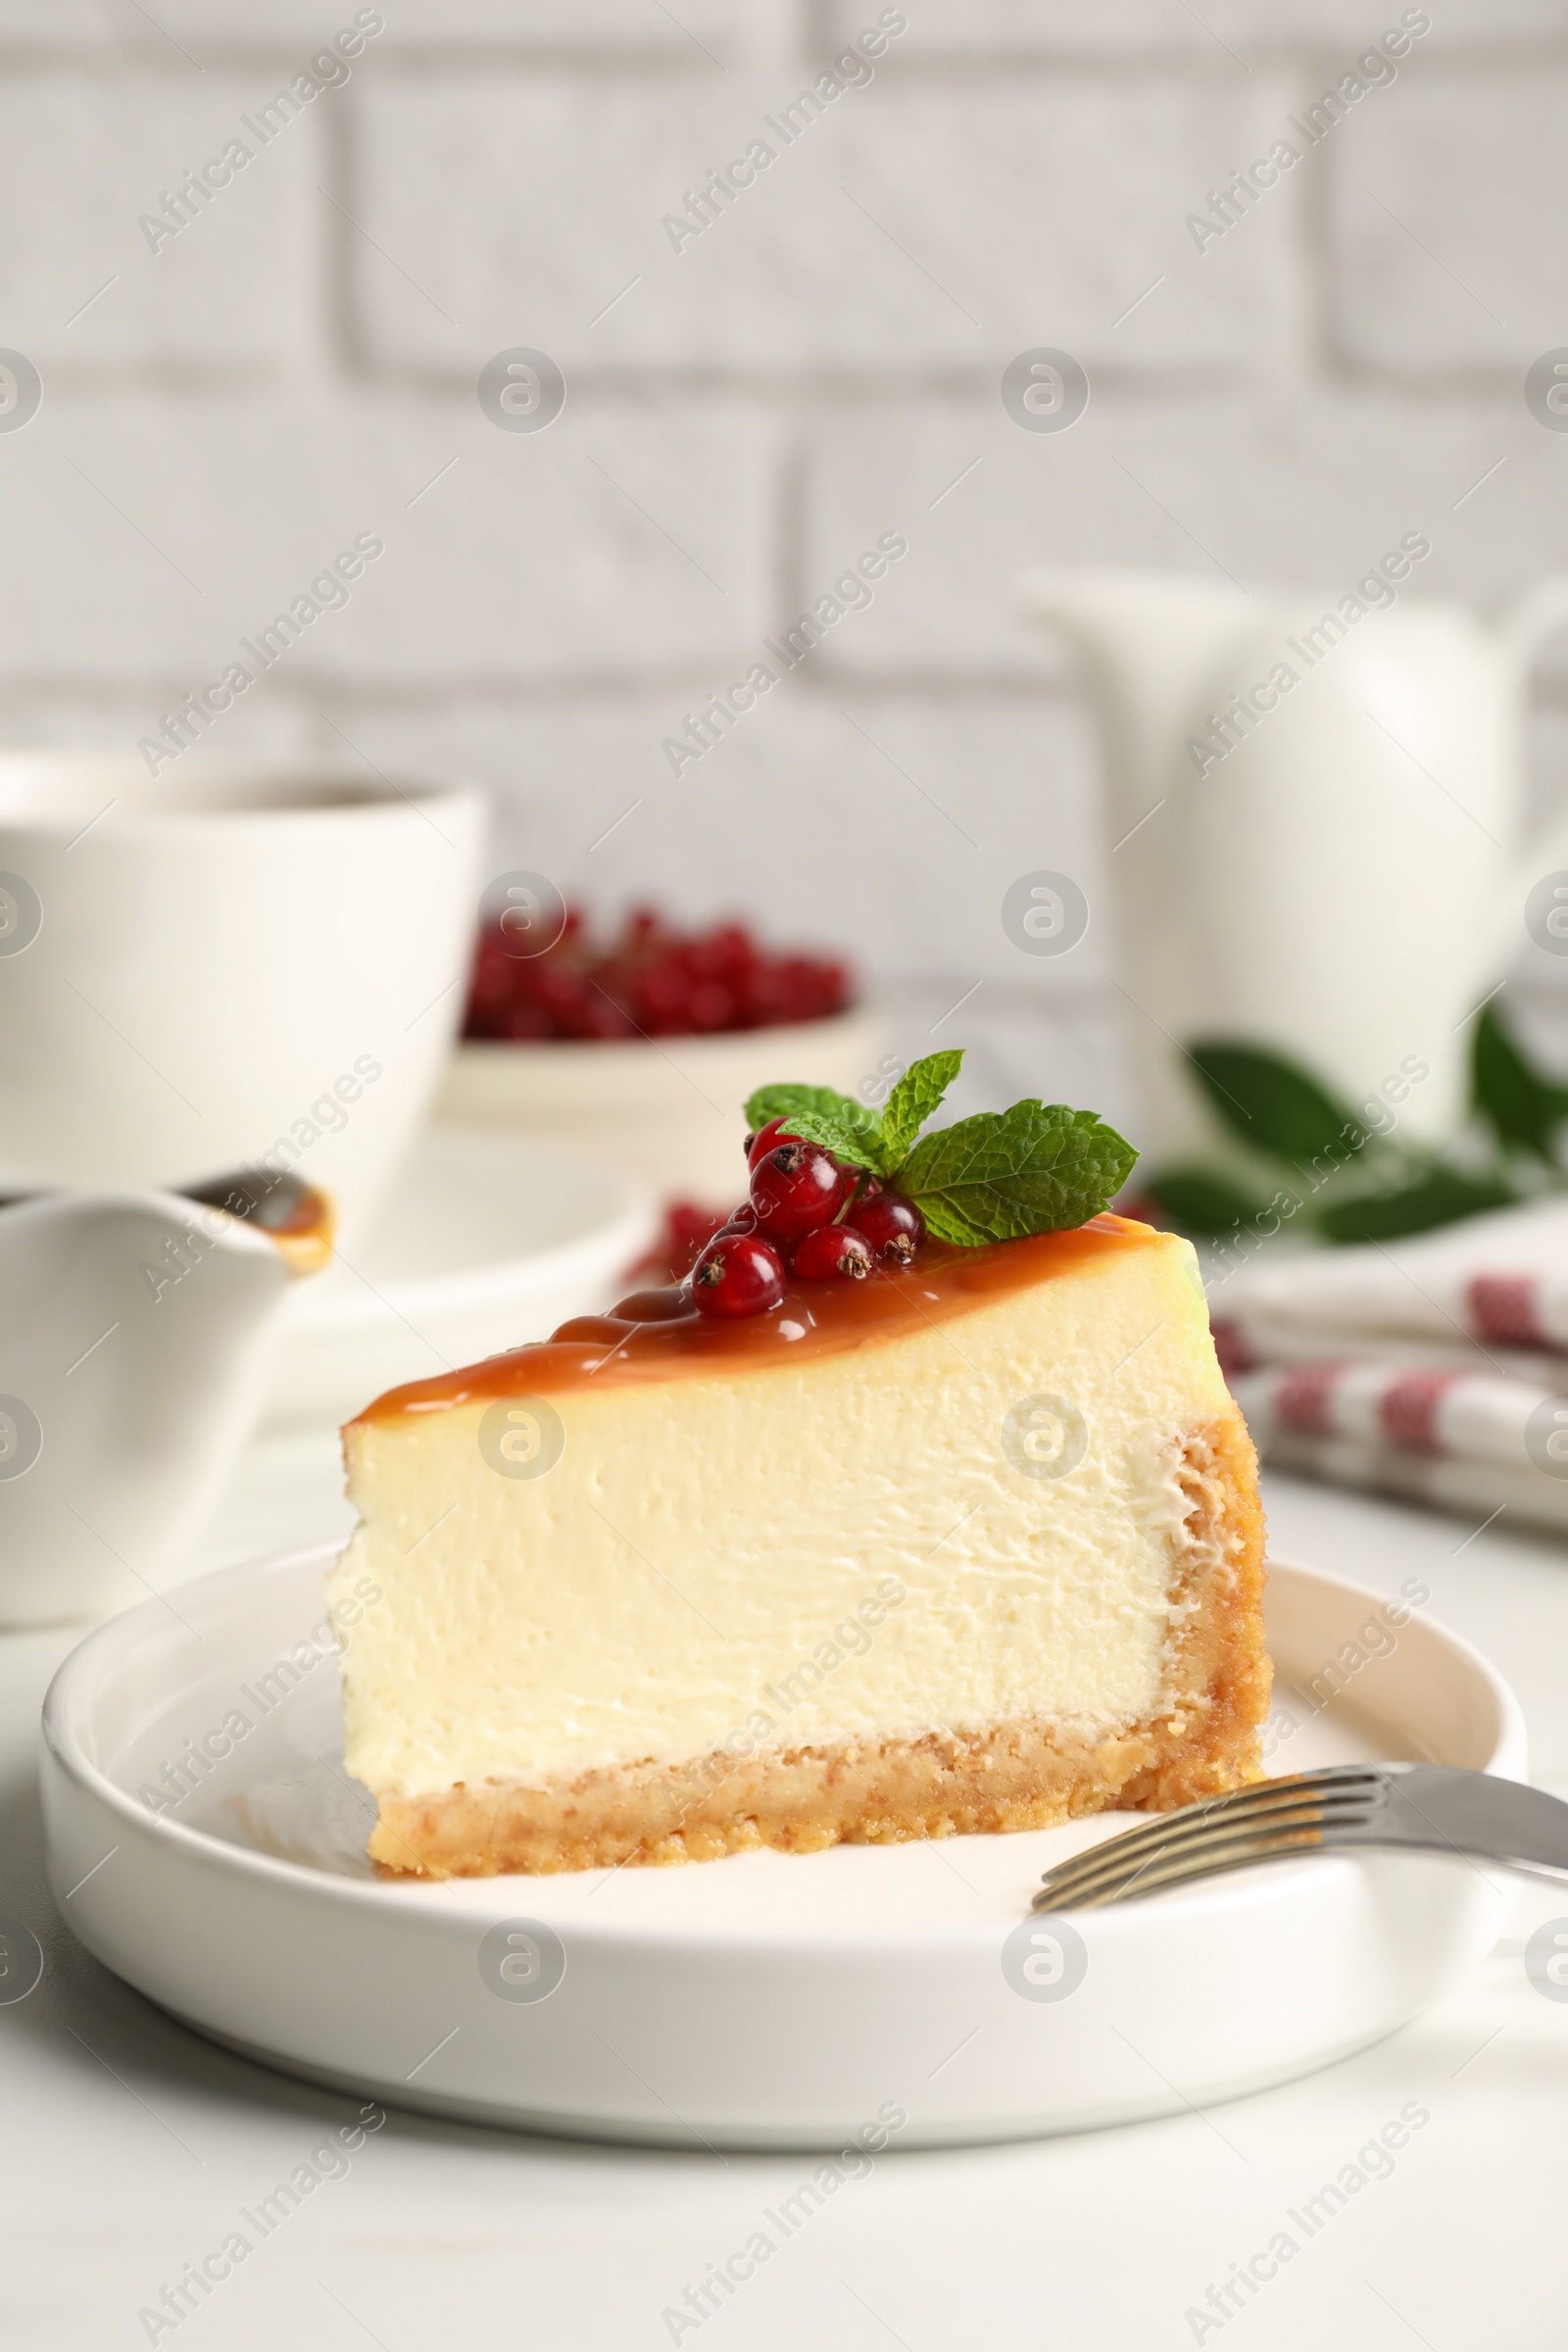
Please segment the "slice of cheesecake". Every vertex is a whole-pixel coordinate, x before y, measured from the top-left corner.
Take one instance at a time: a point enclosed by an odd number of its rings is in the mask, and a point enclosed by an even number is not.
[[[649,1293],[470,1370],[390,1392],[345,1430],[349,1490],[362,1520],[330,1581],[343,1657],[347,1766],[379,1802],[369,1854],[388,1871],[443,1876],[703,1859],[760,1844],[785,1849],[1038,1827],[1108,1806],[1169,1808],[1254,1777],[1270,1677],[1261,1621],[1262,1527],[1253,1451],[1218,1369],[1190,1245],[1108,1213],[1074,1229],[966,1249],[934,1241],[865,1281],[795,1282],[768,1313],[728,1321],[695,1311],[690,1290]]]

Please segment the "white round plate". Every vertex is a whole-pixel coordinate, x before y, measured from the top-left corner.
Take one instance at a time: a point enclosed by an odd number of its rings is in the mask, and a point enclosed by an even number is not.
[[[377,1881],[363,1855],[371,1800],[342,1773],[336,1670],[319,1598],[330,1547],[221,1570],[134,1609],[89,1636],[59,1671],[44,1705],[42,1786],[49,1886],[74,1930],[107,1966],[206,2034],[309,2079],[459,2118],[595,2138],[746,2148],[842,2148],[867,2130],[903,2146],[999,2139],[1114,2124],[1238,2095],[1301,2075],[1389,2034],[1450,1987],[1494,1943],[1514,1897],[1508,1879],[1460,1860],[1389,1852],[1294,1859],[1059,1922],[1030,1920],[1028,1900],[1043,1869],[1128,1823],[1118,1814],[1046,1831],[789,1856],[763,1850],[703,1865],[440,1884]],[[1418,1613],[1391,1632],[1387,1603],[1343,1580],[1276,1563],[1269,1582],[1269,1629],[1279,1679],[1272,1771],[1354,1757],[1432,1759],[1524,1777],[1524,1726],[1512,1692],[1466,1643]],[[204,1741],[230,1754],[204,1774],[186,1762],[187,1796],[156,1813],[143,1793]],[[1320,1709],[1305,1690],[1345,1678],[1347,1690]]]
[[[265,1409],[269,1420],[343,1420],[387,1387],[430,1376],[549,1334],[565,1317],[605,1305],[653,1239],[659,1222],[650,1192],[634,1176],[592,1156],[515,1135],[436,1126],[419,1137],[368,1230],[322,1275],[296,1285],[287,1298]]]

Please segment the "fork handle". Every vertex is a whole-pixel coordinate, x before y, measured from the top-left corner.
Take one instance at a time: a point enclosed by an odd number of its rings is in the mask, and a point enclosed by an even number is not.
[[[1421,1766],[1389,1776],[1386,1799],[1361,1831],[1325,1821],[1324,1845],[1378,1844],[1449,1852],[1501,1865],[1531,1875],[1556,1880],[1568,1879],[1568,1803],[1539,1788],[1492,1775],[1444,1766]]]

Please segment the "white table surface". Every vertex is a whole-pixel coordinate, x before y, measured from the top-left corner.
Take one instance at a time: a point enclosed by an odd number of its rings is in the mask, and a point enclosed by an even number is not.
[[[1389,2041],[1297,2084],[1178,2120],[995,2149],[889,2154],[840,2191],[703,2326],[677,2330],[662,2315],[810,2173],[813,2159],[635,2151],[546,2141],[396,2113],[188,2317],[155,2340],[218,2352],[554,2348],[615,2352],[679,2343],[829,2352],[1171,2348],[1199,2343],[1280,2348],[1560,2351],[1568,2332],[1561,2220],[1568,2168],[1568,2006],[1542,1997],[1524,1975],[1522,1941],[1537,1922],[1568,1914],[1568,1887],[1529,1887],[1505,1940],[1456,1994]],[[0,2011],[0,2345],[8,2352],[115,2352],[154,2340],[140,2314],[323,2138],[356,2117],[357,2102],[309,2088],[211,2046],[102,1970],[62,1927],[42,1884],[33,1751],[39,1699],[74,1634],[55,1631],[0,1640],[0,1914],[31,1926],[47,1951],[38,1989]],[[1496,1524],[1467,1543],[1464,1524],[1274,1477],[1266,1482],[1274,1549],[1390,1590],[1414,1573],[1433,1586],[1432,1609],[1484,1649],[1514,1683],[1530,1724],[1534,1778],[1568,1794],[1568,1547]],[[332,1439],[312,1437],[253,1446],[207,1541],[202,1566],[333,1535],[344,1523]],[[1430,2116],[1395,2162],[1309,2238],[1289,2218],[1412,2100]],[[1218,2319],[1207,2294],[1285,2230],[1299,2248],[1244,2307]]]

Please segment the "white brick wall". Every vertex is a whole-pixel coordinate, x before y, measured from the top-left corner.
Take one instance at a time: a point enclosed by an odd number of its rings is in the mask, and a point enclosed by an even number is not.
[[[137,224],[190,168],[218,153],[263,89],[256,76],[215,69],[199,78],[171,51],[176,73],[161,72],[152,61],[115,69],[104,59],[88,74],[40,64],[0,77],[0,203],[8,220],[25,228],[5,238],[0,282],[8,344],[24,350],[40,370],[186,368],[211,373],[308,367],[319,296],[314,186],[322,177],[321,124],[309,116],[211,199],[211,208],[154,252]]]
[[[695,914],[739,903],[776,929],[856,943],[876,972],[983,987],[1018,1022],[1067,1009],[1103,972],[1100,934],[1061,966],[1019,965],[997,921],[1002,890],[1028,866],[1102,870],[1095,749],[1069,662],[1016,618],[1011,583],[1027,564],[1107,562],[1336,586],[1409,527],[1434,540],[1425,589],[1499,604],[1565,560],[1568,446],[1525,411],[1523,368],[1560,340],[1568,224],[1558,161],[1568,110],[1568,22],[1556,0],[1451,0],[1398,68],[1235,228],[1200,254],[1184,219],[1401,15],[1394,0],[980,0],[907,7],[908,30],[702,235],[675,253],[661,220],[878,16],[874,1],[386,0],[384,30],[180,235],[153,254],[136,222],[355,14],[297,0],[0,0],[0,337],[43,372],[42,413],[0,444],[0,705],[12,739],[134,741],[172,698],[215,671],[358,530],[379,530],[387,554],[232,717],[232,737],[480,774],[501,796],[500,847],[605,904],[648,892]],[[724,747],[674,780],[660,741],[882,531],[906,535],[909,555]],[[1020,433],[998,398],[1004,364],[1036,342],[1075,351],[1095,387],[1087,417],[1063,436]],[[475,398],[479,368],[509,345],[543,347],[567,373],[567,408],[546,434],[498,432]],[[1563,658],[1547,666],[1542,791],[1568,761]]]
[[[1546,256],[1560,254],[1568,240],[1568,191],[1552,160],[1568,116],[1568,74],[1556,67],[1524,76],[1504,66],[1469,72],[1440,72],[1394,93],[1387,120],[1348,122],[1345,168],[1334,187],[1331,233],[1343,275],[1337,311],[1345,350],[1357,367],[1426,379],[1482,370],[1518,377],[1539,353],[1562,340],[1561,308]]]
[[[1039,338],[1040,318],[1092,368],[1152,369],[1236,367],[1289,307],[1262,240],[1236,240],[1203,267],[1180,223],[1225,156],[1253,152],[1285,110],[1285,84],[1214,92],[1199,82],[1031,77],[953,93],[891,48],[868,87],[849,90],[703,232],[674,250],[662,222],[712,168],[739,156],[808,79],[804,71],[727,75],[721,97],[687,79],[527,73],[381,81],[364,100],[363,163],[353,180],[367,228],[436,299],[424,302],[389,270],[367,274],[367,336],[376,360],[467,376],[472,346],[514,340],[522,285],[538,341],[569,368],[721,370],[764,381],[956,368],[977,373]],[[1182,290],[1114,328],[1115,317],[1162,270],[1174,272]],[[1182,191],[1187,201],[1151,208],[1151,184]],[[592,316],[634,279],[632,291],[595,327]],[[1115,156],[1140,158],[1135,173],[1104,172]],[[406,159],[423,145],[429,172],[411,175]]]
[[[1015,981],[1018,958],[1000,929],[999,901],[1018,872],[1055,866],[1098,881],[1100,850],[1091,816],[1092,747],[1081,715],[1064,703],[971,692],[955,695],[808,685],[807,664],[675,782],[659,747],[715,677],[672,677],[658,688],[527,702],[475,694],[397,707],[358,695],[324,697],[319,708],[375,763],[418,770],[438,762],[505,780],[509,802],[500,864],[535,863],[589,902],[647,894],[706,911],[738,902],[766,911],[774,926],[826,943],[853,939],[883,969]],[[1046,978],[1069,993],[1102,964],[1094,934],[1081,954],[1051,967]],[[1057,791],[1041,796],[1041,771],[1056,779]]]

